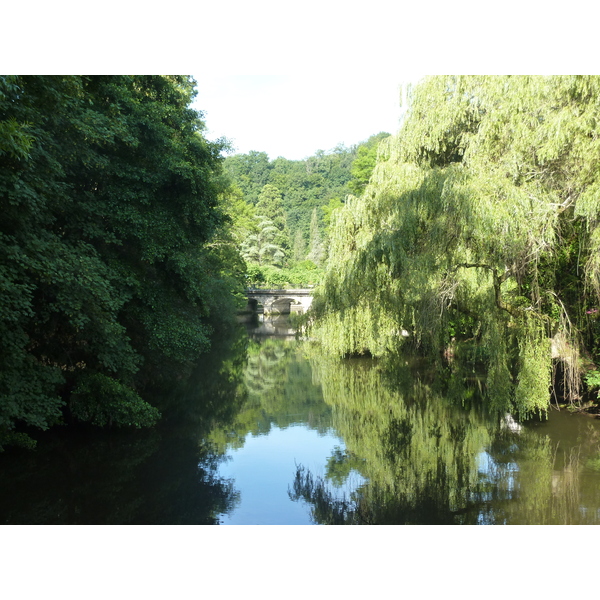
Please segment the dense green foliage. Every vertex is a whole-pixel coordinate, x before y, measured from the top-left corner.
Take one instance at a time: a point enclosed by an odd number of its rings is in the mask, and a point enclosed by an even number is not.
[[[356,155],[356,148],[337,147],[331,154],[320,151],[314,155],[303,160],[294,161],[280,157],[270,162],[265,152],[251,152],[246,155],[236,155],[228,157],[225,162],[225,168],[235,184],[241,189],[245,200],[254,207],[258,204],[260,195],[267,184],[279,189],[292,241],[297,231],[301,231],[307,243],[313,209],[327,205],[331,198],[343,200],[348,192],[347,185],[351,178],[351,167]]]
[[[221,144],[206,142],[200,113],[188,108],[194,96],[194,82],[188,78],[151,76],[35,77],[0,77],[0,283],[1,293],[0,332],[3,342],[0,352],[0,434],[8,441],[18,425],[44,429],[67,418],[100,424],[147,425],[155,422],[159,412],[139,396],[149,380],[158,381],[189,365],[209,348],[210,318],[234,306],[234,292],[240,284],[244,266],[233,247],[233,234],[218,199],[223,189]]]
[[[360,195],[364,190],[369,181],[377,161],[379,143],[390,135],[388,133],[382,132],[372,136],[364,143],[359,146],[357,150],[357,158],[352,162],[351,172],[352,178],[348,184],[348,188],[351,193],[355,195]]]
[[[307,261],[297,262],[291,267],[278,268],[270,265],[264,266],[253,264],[248,265],[247,270],[246,281],[248,286],[256,288],[281,289],[299,287],[303,288],[310,287],[317,285],[321,279],[324,273],[323,269],[316,266],[312,261],[306,260]]]
[[[487,397],[493,407],[517,412],[521,417],[545,411],[551,399],[550,390],[574,403],[579,400],[583,356],[596,361],[600,358],[600,329],[597,314],[600,298],[600,129],[600,77],[447,76],[426,78],[413,92],[411,107],[399,133],[381,142],[378,163],[361,197],[350,197],[331,225],[328,270],[323,288],[313,305],[314,332],[328,350],[339,355],[370,352],[376,355],[395,353],[408,343],[440,361],[443,356],[458,361],[487,367]]]
[[[243,256],[251,267],[258,265],[261,276],[251,278],[251,284],[269,281],[288,281],[299,265],[308,261],[321,268],[326,258],[328,246],[328,230],[332,212],[343,205],[346,197],[352,190],[364,187],[375,165],[378,143],[390,134],[380,133],[353,148],[338,147],[329,154],[319,150],[315,155],[302,160],[293,161],[280,157],[270,162],[266,153],[253,151],[248,154],[228,157],[225,162],[225,168],[232,181],[234,193],[247,205],[240,210],[241,219],[239,225]],[[293,270],[277,274],[277,269],[284,270]],[[291,283],[302,284],[300,280]]]

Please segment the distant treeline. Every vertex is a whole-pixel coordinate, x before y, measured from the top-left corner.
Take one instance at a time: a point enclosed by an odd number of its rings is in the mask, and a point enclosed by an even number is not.
[[[244,257],[250,266],[249,272],[252,283],[260,283],[260,278],[271,283],[284,283],[286,278],[295,278],[297,283],[313,283],[319,279],[328,253],[328,230],[332,212],[343,206],[349,194],[360,194],[365,187],[376,163],[378,143],[390,134],[382,132],[372,136],[364,142],[352,147],[339,146],[330,152],[318,151],[315,155],[302,160],[289,160],[282,157],[271,160],[265,152],[253,151],[228,157],[225,161],[225,169],[233,184],[231,206],[236,205],[232,213]]]

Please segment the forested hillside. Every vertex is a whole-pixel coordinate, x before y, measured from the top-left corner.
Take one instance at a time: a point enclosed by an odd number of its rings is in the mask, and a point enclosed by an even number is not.
[[[257,151],[228,157],[225,161],[225,169],[233,184],[232,194],[236,197],[237,214],[232,215],[237,225],[240,241],[244,243],[242,253],[249,265],[250,283],[273,285],[291,283],[303,285],[315,283],[320,279],[328,250],[328,229],[332,211],[342,206],[348,194],[362,190],[367,183],[376,161],[378,143],[390,134],[380,133],[370,137],[367,141],[350,148],[339,146],[329,153],[321,151],[303,160],[290,160],[280,157],[270,161],[266,153]]]
[[[160,412],[143,398],[145,387],[180,375],[210,346],[209,337],[216,320],[235,309],[235,294],[242,290],[244,265],[234,246],[231,227],[221,204],[226,186],[222,174],[222,146],[204,139],[202,115],[190,108],[195,82],[187,77],[130,76],[30,76],[0,76],[0,287],[2,297],[0,319],[0,442],[29,442],[22,427],[46,429],[53,424],[72,421],[135,426],[154,424]]]
[[[579,405],[586,382],[592,389],[600,380],[594,366],[600,359],[600,78],[593,76],[442,76],[426,78],[414,91],[408,114],[399,133],[383,141],[378,163],[362,195],[351,197],[334,217],[330,232],[329,258],[325,283],[314,303],[312,331],[330,351],[338,355],[361,354],[388,355],[397,353],[407,344],[451,369],[455,382],[477,369],[485,368],[488,405],[517,413],[521,418],[546,411],[550,402],[564,401]]]

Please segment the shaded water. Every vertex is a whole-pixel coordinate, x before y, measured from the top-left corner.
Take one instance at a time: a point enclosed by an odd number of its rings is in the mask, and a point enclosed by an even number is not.
[[[36,452],[10,451],[0,455],[0,523],[197,524],[298,524],[321,523],[372,524],[594,524],[600,522],[600,421],[553,410],[548,420],[518,424],[505,415],[489,415],[478,402],[476,382],[439,385],[426,365],[404,361],[391,366],[371,359],[330,360],[309,344],[292,339],[286,321],[265,323],[228,341],[203,361],[193,379],[160,401],[165,417],[160,427],[151,431],[104,431],[50,432],[41,438]]]

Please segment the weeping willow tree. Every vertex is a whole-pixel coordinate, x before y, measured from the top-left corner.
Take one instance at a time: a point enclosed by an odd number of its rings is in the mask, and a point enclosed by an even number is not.
[[[313,304],[312,332],[330,352],[340,355],[397,352],[407,341],[431,356],[456,355],[469,344],[487,368],[489,402],[498,408],[514,410],[521,418],[548,410],[552,389],[559,388],[568,401],[577,402],[580,395],[581,353],[597,355],[600,332],[594,310],[600,303],[600,77],[444,76],[427,78],[413,90],[410,108],[400,132],[380,143],[378,163],[361,197],[349,197],[344,207],[333,215],[327,277]]]

